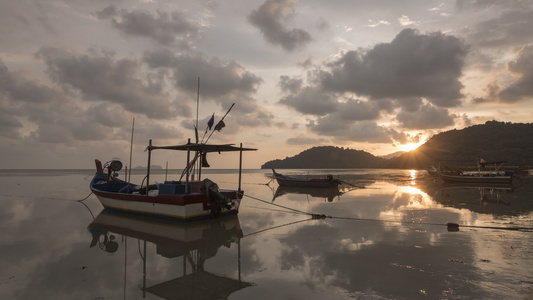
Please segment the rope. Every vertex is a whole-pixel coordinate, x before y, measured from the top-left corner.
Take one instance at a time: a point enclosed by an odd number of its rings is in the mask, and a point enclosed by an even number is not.
[[[422,222],[407,222],[395,220],[386,220],[365,218],[347,217],[343,217],[333,216],[322,214],[313,214],[309,213],[299,210],[277,204],[271,202],[247,195],[243,195],[255,200],[271,205],[286,209],[294,213],[304,214],[312,217],[312,218],[304,221],[312,220],[327,219],[325,218],[343,220],[368,221],[387,223],[397,223],[405,225],[420,225],[443,226],[447,226],[450,231],[458,231],[460,226],[470,228],[487,229],[502,230],[507,230],[527,232],[533,232],[533,227],[503,227],[487,226],[465,225],[461,225],[454,223],[448,223],[444,224],[440,223]]]
[[[301,214],[312,215],[312,214],[299,210],[291,208],[277,204],[264,200],[254,197],[247,195],[243,195],[245,196],[258,201],[271,205],[283,208],[291,211],[296,212]]]
[[[367,187],[363,186],[354,185],[345,181],[338,179],[336,180],[339,180],[342,184],[346,184],[356,188],[361,188],[363,189]]]
[[[306,219],[298,221],[296,221],[285,224],[272,227],[261,230],[251,233],[244,235],[243,238],[246,237],[256,234],[258,234],[267,231],[283,227],[299,223],[306,222],[314,219],[312,218],[308,219]]]

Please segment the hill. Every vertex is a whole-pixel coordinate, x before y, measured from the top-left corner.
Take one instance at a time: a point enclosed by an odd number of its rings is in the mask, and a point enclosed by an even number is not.
[[[403,154],[407,152],[405,151],[396,151],[396,152],[388,154],[389,155],[383,155],[379,156],[380,158],[389,159],[401,156]]]
[[[478,158],[482,158],[488,161],[507,161],[507,165],[520,166],[529,165],[533,165],[533,124],[513,123],[508,123],[493,121],[489,121],[482,125],[476,125],[459,130],[453,130],[440,133],[430,138],[427,142],[416,149],[390,160],[389,167],[396,168],[426,168],[429,164],[437,165],[440,161],[457,162],[461,162],[465,165],[475,165]]]
[[[314,169],[335,168],[369,168],[384,167],[387,161],[385,159],[379,158],[367,152],[360,150],[347,149],[333,146],[320,146],[306,150],[295,156],[286,158],[282,160],[273,160],[266,163],[261,166],[262,169],[267,169],[272,168],[276,169],[289,168],[309,168]]]
[[[482,158],[488,161],[507,161],[507,165],[520,166],[533,165],[533,124],[513,123],[508,123],[493,121],[489,121],[484,124],[471,126],[460,130],[452,130],[440,133],[430,138],[427,142],[416,149],[391,159],[382,159],[364,151],[328,146],[314,147],[304,151],[293,157],[288,157],[282,160],[278,159],[266,163],[260,168],[310,168],[314,169],[325,168],[403,168],[424,169],[432,165],[438,165],[440,161],[457,162],[464,166],[475,165],[478,158]]]

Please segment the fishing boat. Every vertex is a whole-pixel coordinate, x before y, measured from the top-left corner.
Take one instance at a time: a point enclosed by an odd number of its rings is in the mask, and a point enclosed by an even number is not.
[[[102,204],[107,209],[187,221],[205,218],[214,218],[222,215],[237,214],[244,192],[241,188],[242,158],[242,151],[254,151],[258,149],[238,147],[231,144],[214,144],[188,143],[183,145],[161,146],[152,145],[151,139],[147,148],[148,154],[148,161],[147,174],[141,185],[134,184],[126,180],[119,179],[117,174],[122,168],[122,163],[115,159],[103,165],[100,160],[95,159],[96,173],[90,183],[90,188]],[[204,164],[206,155],[215,152],[240,152],[238,188],[234,189],[219,189],[218,185],[207,178],[201,181],[201,171]],[[179,181],[165,181],[160,184],[150,184],[150,170],[151,154],[155,150],[187,151],[187,164]],[[190,181],[191,173],[198,164],[198,178]],[[194,158],[190,161],[191,153],[195,154]],[[200,159],[203,163],[197,163]]]
[[[447,182],[472,183],[511,183],[513,178],[512,173],[500,169],[504,162],[505,161],[490,162],[480,159],[478,162],[479,170],[475,171],[462,171],[457,174],[453,174],[445,173],[441,171],[437,171],[437,175],[442,179]],[[494,170],[487,170],[485,165],[494,165]]]
[[[336,188],[342,183],[339,179],[334,179],[332,175],[327,175],[327,178],[322,178],[302,179],[290,177],[276,172],[274,169],[272,169],[274,177],[280,186],[304,187],[317,188]]]

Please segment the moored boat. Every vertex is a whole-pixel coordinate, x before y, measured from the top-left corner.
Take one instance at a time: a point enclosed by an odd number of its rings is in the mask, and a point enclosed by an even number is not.
[[[253,151],[258,149],[238,147],[228,144],[217,145],[213,144],[198,144],[188,143],[183,145],[165,146],[153,146],[151,139],[148,148],[148,165],[146,179],[141,186],[117,178],[116,173],[122,169],[122,162],[115,160],[107,163],[103,166],[100,160],[95,160],[97,171],[90,184],[90,189],[97,197],[103,206],[108,209],[181,220],[190,220],[206,218],[229,214],[237,214],[244,192],[241,188],[242,156],[242,151]],[[194,168],[197,160],[204,158],[206,154],[213,152],[240,152],[239,169],[239,180],[237,189],[220,189],[216,183],[208,179],[201,180],[201,165],[200,163],[197,180],[189,180],[190,171]],[[187,152],[187,164],[184,172],[185,180],[169,181],[156,185],[150,185],[150,168],[151,154],[152,150],[171,150]],[[190,153],[195,153],[194,158],[189,162]]]
[[[462,171],[457,174],[453,174],[447,173],[440,171],[436,171],[436,173],[439,177],[445,181],[449,182],[468,183],[511,183],[513,178],[512,172],[507,172],[500,169],[504,162],[505,161],[492,162],[488,162],[482,159],[478,160],[479,170],[475,171]],[[486,170],[486,165],[495,165],[494,170]]]
[[[464,174],[454,175],[437,172],[438,176],[445,181],[450,182],[473,183],[512,183],[512,175],[508,175],[504,173],[500,174],[468,173]]]
[[[327,175],[327,178],[322,178],[302,179],[290,177],[276,172],[274,169],[272,169],[274,177],[280,186],[304,187],[325,188],[332,188],[330,187],[336,188],[342,183],[340,180],[336,179],[331,175]]]

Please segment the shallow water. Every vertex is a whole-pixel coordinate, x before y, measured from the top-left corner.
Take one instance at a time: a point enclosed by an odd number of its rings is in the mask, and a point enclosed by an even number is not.
[[[363,299],[532,299],[533,292],[533,229],[533,200],[533,179],[514,180],[513,187],[446,186],[423,171],[391,170],[282,170],[284,174],[304,177],[332,174],[345,182],[339,195],[327,195],[314,191],[278,189],[268,170],[247,170],[242,178],[245,194],[238,217],[190,224],[162,222],[123,215],[101,213],[102,206],[88,188],[93,170],[78,170],[65,173],[58,171],[1,171],[0,252],[0,299]],[[212,179],[222,187],[235,188],[239,177],[233,170],[204,171],[203,177]],[[448,231],[445,223],[460,223],[459,231]],[[165,173],[152,175],[152,181],[164,181]],[[132,180],[139,183],[144,175],[134,174]],[[326,217],[314,220],[310,214]]]

